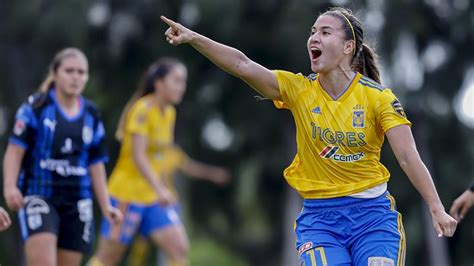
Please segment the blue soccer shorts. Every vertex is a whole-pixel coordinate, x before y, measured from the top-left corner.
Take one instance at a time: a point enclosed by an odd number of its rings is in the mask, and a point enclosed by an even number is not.
[[[402,223],[402,215],[396,210],[395,201],[389,193],[385,193],[379,197],[366,199],[349,197],[344,197],[329,199],[305,199],[302,210],[296,221],[295,230],[297,241],[296,246],[299,258],[299,266],[332,265],[381,266],[404,265],[405,259],[405,235]]]
[[[102,219],[101,232],[102,237],[110,240],[117,241],[124,245],[130,245],[136,234],[139,233],[146,237],[157,230],[163,229],[168,226],[181,224],[182,222],[180,216],[180,208],[178,204],[170,205],[172,206],[163,207],[156,203],[147,205],[127,202],[123,202],[111,197],[111,202],[113,206],[121,210],[123,214],[123,221],[118,225],[112,225],[104,218]]]

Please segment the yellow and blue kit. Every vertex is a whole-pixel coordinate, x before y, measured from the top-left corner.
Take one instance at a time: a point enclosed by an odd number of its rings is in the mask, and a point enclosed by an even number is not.
[[[277,107],[289,109],[293,115],[296,127],[297,153],[292,163],[284,172],[285,179],[304,199],[304,207],[296,223],[297,247],[300,252],[300,261],[306,265],[316,265],[316,261],[324,261],[329,265],[344,263],[351,265],[366,265],[379,262],[392,262],[396,265],[402,265],[404,238],[400,215],[395,209],[393,198],[386,192],[375,197],[362,199],[350,196],[387,183],[390,174],[380,161],[380,155],[385,133],[391,128],[401,125],[411,125],[399,101],[391,91],[372,80],[357,73],[349,85],[337,99],[332,98],[322,87],[316,73],[308,76],[275,70],[282,100],[274,102]]]
[[[129,244],[137,231],[147,235],[153,231],[167,225],[181,222],[178,213],[179,206],[160,207],[157,202],[159,197],[137,168],[132,157],[132,135],[139,135],[147,138],[147,146],[146,154],[153,170],[170,191],[176,194],[172,179],[175,172],[187,159],[186,154],[174,144],[174,129],[176,114],[175,108],[171,105],[161,110],[154,102],[153,95],[149,95],[141,98],[132,105],[127,115],[119,158],[110,178],[108,187],[112,199],[112,204],[124,213],[124,220],[120,228],[113,227],[104,219],[101,230],[104,237],[110,239],[118,240],[124,244]]]

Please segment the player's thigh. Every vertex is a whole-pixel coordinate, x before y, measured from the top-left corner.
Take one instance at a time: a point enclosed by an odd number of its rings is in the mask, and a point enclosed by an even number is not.
[[[59,248],[57,252],[57,265],[62,266],[60,265],[75,266],[79,266],[81,262],[83,254],[81,252],[63,249]]]
[[[186,258],[189,250],[189,242],[184,226],[181,224],[174,224],[156,230],[152,232],[149,236],[153,243],[158,246],[164,251],[166,255],[173,259]]]
[[[142,225],[140,229],[140,233],[145,236],[148,236],[156,245],[160,246],[167,255],[172,258],[183,258],[187,256],[189,247],[189,243],[186,232],[181,220],[179,213],[179,205],[163,207],[158,204],[153,204],[147,208],[143,216]]]
[[[29,265],[56,265],[57,237],[59,229],[59,217],[55,207],[50,201],[38,196],[28,196],[24,198],[24,207],[20,209],[18,214],[19,218],[22,237],[25,242],[25,251],[27,263]]]
[[[31,236],[27,239],[25,243],[25,247],[26,261],[28,266],[55,266],[57,263],[56,257],[57,251],[57,237],[55,234],[47,232],[43,232],[41,233],[37,233]]]
[[[93,215],[93,206],[92,199],[87,198],[78,200],[63,202],[59,204],[58,211],[60,218],[60,222],[58,238],[58,248],[61,249],[81,253],[88,253],[92,251],[92,245],[94,241],[94,235],[93,228],[94,224]]]
[[[352,258],[355,265],[385,265],[389,266],[394,265],[400,266],[405,264],[405,250],[406,248],[405,235],[401,218],[401,214],[396,211],[391,211],[380,217],[381,221],[372,225],[363,235],[361,235],[351,248]]]

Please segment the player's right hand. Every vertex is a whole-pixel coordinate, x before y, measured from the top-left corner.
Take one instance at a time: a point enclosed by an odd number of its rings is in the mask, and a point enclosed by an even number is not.
[[[13,186],[9,187],[4,187],[4,197],[7,205],[9,209],[13,211],[17,211],[21,208],[22,208],[24,203],[24,199],[22,194],[20,190],[16,186]]]
[[[166,188],[160,186],[160,187],[156,189],[158,196],[158,200],[157,200],[159,205],[165,207],[174,204],[177,200],[175,196]]]
[[[170,27],[165,31],[166,40],[173,45],[177,45],[185,43],[189,43],[192,40],[194,32],[180,24],[172,20],[165,17],[166,16],[161,16],[160,19]]]
[[[9,216],[7,212],[1,207],[0,208],[0,231],[1,231],[5,230],[9,228],[11,224],[11,221]]]
[[[470,208],[474,205],[474,192],[473,192],[468,189],[455,200],[450,210],[450,214],[459,222],[462,220],[467,213]]]

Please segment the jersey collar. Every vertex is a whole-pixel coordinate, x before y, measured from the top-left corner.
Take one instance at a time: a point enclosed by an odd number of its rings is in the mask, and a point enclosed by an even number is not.
[[[362,75],[360,73],[356,72],[356,74],[348,86],[338,97],[334,98],[327,93],[322,86],[319,79],[317,79],[318,88],[322,91],[322,93],[327,101],[337,101],[341,102],[345,100],[350,95],[357,85],[359,80],[360,79]]]

